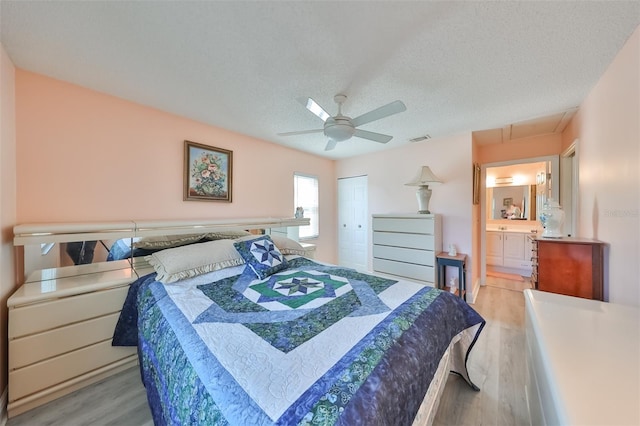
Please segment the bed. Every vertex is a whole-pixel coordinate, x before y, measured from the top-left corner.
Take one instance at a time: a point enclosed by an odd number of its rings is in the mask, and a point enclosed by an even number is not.
[[[398,281],[314,261],[299,255],[292,241],[275,241],[267,235],[233,240],[225,239],[159,251],[147,258],[156,270],[132,283],[114,334],[113,345],[137,345],[141,374],[156,425],[218,424],[263,425],[323,424],[406,425],[431,423],[449,370],[462,376],[474,390],[466,366],[469,354],[486,321],[456,295],[408,281]]]

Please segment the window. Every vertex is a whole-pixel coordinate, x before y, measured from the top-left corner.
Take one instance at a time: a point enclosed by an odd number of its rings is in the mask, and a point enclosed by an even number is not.
[[[314,238],[318,237],[319,231],[319,207],[318,184],[318,178],[314,176],[305,175],[294,173],[294,209],[301,206],[304,210],[304,217],[310,218],[310,225],[299,227],[299,239],[305,239]]]

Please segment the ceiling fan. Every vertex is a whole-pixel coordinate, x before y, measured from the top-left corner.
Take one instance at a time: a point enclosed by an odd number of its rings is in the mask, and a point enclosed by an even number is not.
[[[338,94],[334,96],[334,100],[338,105],[338,114],[332,117],[316,102],[312,98],[308,98],[305,107],[324,122],[324,128],[318,129],[280,133],[277,135],[285,136],[324,132],[324,134],[329,140],[325,148],[325,152],[334,149],[337,143],[343,141],[347,140],[354,136],[370,140],[381,143],[388,143],[393,137],[389,135],[368,131],[356,128],[364,124],[369,123],[406,110],[406,107],[402,101],[397,100],[361,115],[355,118],[351,118],[342,114],[342,105],[348,97],[342,94]]]

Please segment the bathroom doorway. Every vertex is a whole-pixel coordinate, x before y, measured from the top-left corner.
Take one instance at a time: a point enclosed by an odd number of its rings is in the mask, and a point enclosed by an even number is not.
[[[560,194],[559,173],[559,155],[532,158],[485,164],[481,166],[480,232],[481,260],[480,267],[481,284],[486,286],[488,270],[492,273],[502,273],[515,278],[522,272],[527,272],[527,262],[531,261],[525,234],[533,230],[540,230],[539,211],[549,198],[558,199]],[[514,195],[499,195],[507,192],[495,188],[515,188],[512,191]]]

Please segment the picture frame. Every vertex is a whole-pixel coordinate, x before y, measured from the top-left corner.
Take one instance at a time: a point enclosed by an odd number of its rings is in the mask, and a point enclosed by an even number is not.
[[[481,170],[479,164],[477,163],[473,163],[473,204],[475,205],[480,204],[480,174]]]
[[[183,201],[211,201],[232,202],[232,185],[233,151],[185,140],[184,145],[184,186]]]
[[[513,198],[511,197],[507,198],[503,198],[503,206],[508,207],[510,207],[513,203]]]

